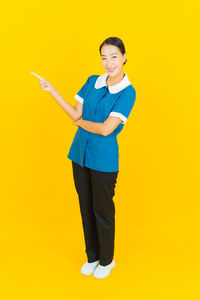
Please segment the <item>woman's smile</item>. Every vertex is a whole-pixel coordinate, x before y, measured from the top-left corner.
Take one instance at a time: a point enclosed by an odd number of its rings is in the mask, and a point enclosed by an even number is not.
[[[109,68],[107,70],[110,72],[112,72],[116,69],[114,68]]]

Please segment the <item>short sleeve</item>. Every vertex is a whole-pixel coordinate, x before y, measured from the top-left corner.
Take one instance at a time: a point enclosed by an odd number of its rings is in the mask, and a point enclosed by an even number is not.
[[[130,89],[128,89],[122,93],[121,94],[116,102],[113,107],[111,112],[110,112],[109,116],[114,116],[119,117],[122,121],[123,124],[125,124],[130,114],[135,102],[136,96],[136,92],[134,88]]]
[[[90,75],[85,83],[77,93],[74,97],[75,99],[83,104],[84,100],[85,97],[88,91],[89,87],[89,83]]]

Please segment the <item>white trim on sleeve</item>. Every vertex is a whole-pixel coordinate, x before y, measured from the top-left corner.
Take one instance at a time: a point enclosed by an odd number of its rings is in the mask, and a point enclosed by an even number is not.
[[[108,115],[111,116],[115,116],[120,118],[123,122],[121,123],[125,124],[127,119],[125,116],[120,113],[116,112],[112,112]]]
[[[84,100],[84,99],[77,94],[74,96],[75,99],[83,104]]]

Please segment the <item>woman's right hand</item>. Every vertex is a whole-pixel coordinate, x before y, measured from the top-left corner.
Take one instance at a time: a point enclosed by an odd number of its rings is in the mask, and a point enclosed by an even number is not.
[[[49,92],[52,92],[54,89],[53,85],[48,81],[44,79],[40,79],[40,88]]]

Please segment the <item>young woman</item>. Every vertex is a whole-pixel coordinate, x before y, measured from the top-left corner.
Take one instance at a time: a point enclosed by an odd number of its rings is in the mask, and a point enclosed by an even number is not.
[[[65,100],[62,97],[48,81],[44,80],[40,80],[40,87],[45,90],[49,91],[58,103],[72,119],[74,125],[79,127],[75,135],[67,157],[72,161],[73,176],[76,190],[78,195],[83,227],[87,258],[88,262],[84,263],[81,269],[81,273],[87,275],[92,274],[96,278],[103,278],[109,275],[111,270],[116,265],[113,259],[114,253],[115,223],[115,206],[113,201],[119,168],[119,154],[117,136],[122,130],[133,107],[137,93],[128,78],[127,74],[123,71],[123,67],[127,60],[124,44],[121,39],[114,37],[109,37],[101,44],[99,49],[102,60],[102,66],[106,72],[102,75],[93,75],[89,76],[84,84],[75,96],[77,102],[74,107]]]

